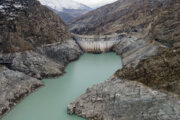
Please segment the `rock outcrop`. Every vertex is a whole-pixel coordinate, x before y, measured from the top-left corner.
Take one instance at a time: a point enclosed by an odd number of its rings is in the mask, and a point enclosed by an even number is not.
[[[43,6],[36,0],[31,0],[33,1],[27,0],[23,1],[19,0],[9,0],[11,1],[2,0],[0,4],[0,15],[1,17],[0,22],[3,26],[0,26],[0,34],[1,42],[0,47],[1,51],[0,56],[1,64],[6,65],[8,68],[22,72],[33,77],[40,78],[56,76],[63,74],[63,71],[66,64],[75,59],[77,59],[82,52],[81,51],[76,43],[70,40],[70,34],[62,20],[54,13],[47,8]]]
[[[130,64],[133,66],[136,66],[139,62],[140,61],[146,59],[151,56],[155,55],[156,54],[158,50],[159,44],[155,43],[157,42],[145,40],[141,38],[139,38],[135,36],[127,36],[123,38],[118,42],[118,43],[113,46],[112,51],[116,52],[117,54],[121,56],[122,60],[122,62],[124,66]]]
[[[28,51],[17,53],[1,54],[0,58],[1,62],[1,64],[5,65],[9,68],[12,73],[14,72],[17,74],[10,74],[15,77],[14,78],[11,84],[15,84],[24,85],[26,81],[28,75],[28,79],[32,79],[37,81],[37,83],[41,83],[39,80],[43,78],[56,77],[62,75],[67,64],[72,61],[78,59],[82,52],[78,45],[72,40],[67,40],[66,42],[57,44],[40,47],[33,51]],[[0,102],[0,117],[1,117],[6,113],[14,106],[16,105],[16,102],[21,100],[23,99],[16,98],[16,93],[19,97],[21,93],[17,92],[23,90],[23,88],[17,86],[18,88],[12,86],[12,88],[9,88],[9,83],[7,84],[0,85],[1,86],[0,93],[0,97],[4,98],[3,99],[1,104]],[[11,94],[11,96],[13,100],[11,103],[11,107],[7,107],[7,111],[3,104],[7,104],[6,103],[9,99],[10,98],[5,98],[8,96],[4,96],[3,92],[8,92],[5,94]],[[33,92],[33,90],[29,90],[32,88],[29,88],[28,93],[26,90],[23,94],[22,92],[23,96],[24,97]],[[0,78],[0,83],[6,81],[11,81],[11,78],[7,77],[6,79],[1,79],[1,75]],[[27,82],[27,85],[31,85],[35,82],[31,80]],[[0,73],[6,72],[6,69],[1,69]],[[40,87],[41,86],[37,86],[34,90]],[[5,91],[1,91],[2,88]],[[6,112],[3,112],[5,108]],[[15,72],[15,71],[19,71],[20,72]],[[16,92],[11,92],[11,91],[15,91]],[[17,75],[19,76],[17,79]]]
[[[40,87],[44,85],[42,82],[35,78],[33,78],[24,74],[25,73],[10,70],[5,67],[0,67],[0,117],[1,117],[11,110],[14,106],[18,103],[26,96],[36,90]]]
[[[59,64],[63,64],[64,66],[70,62],[75,60],[78,59],[79,56],[83,53],[79,46],[73,39],[70,39],[62,43],[57,43],[44,46],[40,47],[37,48],[37,52],[38,52],[55,61]]]
[[[0,53],[0,58],[1,64],[5,65],[9,68],[13,70],[19,71],[24,73],[30,76],[40,79],[50,77],[56,77],[62,75],[64,72],[65,66],[70,62],[79,58],[79,57],[82,53],[82,52],[77,44],[72,40],[68,40],[65,42],[61,43],[57,43],[44,46],[36,48],[34,51],[28,51],[15,53],[1,54]]]
[[[170,95],[153,90],[141,84],[136,82],[132,82],[124,80],[118,79],[117,77],[113,76],[113,77],[103,83],[95,85],[90,88],[87,89],[86,93],[82,95],[68,106],[68,113],[72,114],[76,114],[89,120],[179,120],[180,118],[180,102],[178,98],[176,98],[176,95]]]
[[[168,10],[163,10],[154,20],[149,31],[149,32],[145,38],[147,39],[150,38],[160,45],[157,50],[156,55],[152,56],[140,61],[138,65],[135,68],[131,65],[126,66],[121,70],[120,70],[115,74],[121,79],[135,80],[143,83],[155,89],[158,89],[167,91],[175,93],[179,95],[180,95],[180,90],[179,92],[180,84],[180,78],[179,73],[180,69],[180,62],[179,64],[180,58],[180,4],[177,2],[178,3],[168,7]]]
[[[134,81],[138,81],[142,83],[155,89],[172,92],[177,94],[180,95],[180,49],[176,49],[178,50],[166,50],[162,52],[164,53],[158,54],[156,55],[140,62],[135,68],[131,66],[126,66],[121,70],[117,71],[116,74],[120,79],[126,79]]]

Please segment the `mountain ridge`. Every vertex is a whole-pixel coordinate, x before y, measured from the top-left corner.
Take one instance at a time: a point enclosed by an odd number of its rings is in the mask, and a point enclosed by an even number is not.
[[[67,23],[68,23],[76,17],[80,16],[90,11],[91,10],[92,10],[91,8],[81,3],[76,2],[72,0],[67,0],[63,1],[63,0],[60,1],[56,0],[57,1],[53,0],[54,1],[48,0],[39,0],[42,4],[46,6],[52,10],[59,16]]]
[[[143,0],[138,0],[134,1],[130,0],[119,0],[114,3],[109,4],[99,8],[79,17],[76,18],[68,24],[70,29],[73,33],[82,34],[91,34],[89,35],[96,34],[108,34],[126,32],[136,32],[137,30],[142,31],[142,29],[147,27],[147,26],[159,12],[161,8],[166,6],[173,2],[174,1],[168,0],[151,1]]]

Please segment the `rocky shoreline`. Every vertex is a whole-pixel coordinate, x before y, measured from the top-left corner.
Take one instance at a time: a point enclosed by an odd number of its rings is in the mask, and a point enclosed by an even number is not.
[[[126,32],[127,36],[123,37],[118,43],[113,46],[112,50],[122,57],[123,67],[122,69],[117,71],[110,79],[102,83],[93,86],[87,89],[87,91],[73,102],[69,104],[68,109],[68,114],[75,114],[82,117],[86,118],[89,120],[180,120],[180,111],[179,113],[180,105],[180,72],[180,55],[180,23],[179,25],[180,17],[180,5],[178,1],[161,0],[163,1],[157,1],[162,3],[162,9],[153,17],[148,17],[144,14],[143,18],[155,18],[149,21],[144,22],[150,22],[143,27],[137,27],[135,32]],[[140,0],[136,1],[132,0],[127,0],[130,2],[136,2],[141,1],[142,8],[146,5],[150,5],[152,3],[150,1],[146,1]],[[131,24],[131,20],[125,19],[125,21]],[[123,24],[129,29],[132,29],[127,24]],[[163,4],[169,2],[172,4],[168,4],[163,7]],[[141,18],[142,12],[136,13],[140,15]],[[123,32],[124,29],[119,29]],[[144,13],[149,12],[145,10]],[[103,29],[108,31],[110,29]],[[153,15],[152,13],[147,15]],[[139,21],[135,21],[136,24]],[[144,10],[142,9],[137,9],[140,10]],[[128,16],[126,13],[125,16]],[[133,15],[135,14],[128,14]]]
[[[71,35],[68,30],[65,24],[54,12],[50,10],[46,7],[40,4],[39,0],[1,0],[0,5],[0,67],[1,65],[0,72],[0,118],[8,112],[27,95],[44,85],[40,80],[44,78],[57,77],[62,75],[67,64],[72,61],[78,59],[82,52],[78,45],[71,39]]]
[[[152,119],[169,120],[180,120],[180,104],[179,83],[180,77],[178,72],[180,67],[179,60],[179,48],[172,48],[170,49],[154,41],[144,41],[140,39],[135,39],[135,37],[123,37],[119,43],[113,46],[113,51],[122,56],[123,68],[119,70],[108,80],[100,84],[95,85],[87,89],[87,91],[77,99],[70,104],[67,109],[69,114],[75,114],[82,117],[86,118],[89,120],[146,120]]]
[[[33,88],[26,86],[29,86],[29,80],[25,85],[22,81],[22,85],[20,82],[18,83],[20,87],[26,87],[26,91],[29,91],[22,94],[19,90],[19,88],[13,87],[8,87],[9,83],[10,85],[14,83],[16,79],[14,79],[5,84],[1,83],[2,89],[8,89],[5,94],[7,95],[1,97],[3,98],[0,102],[1,117],[12,109],[16,104],[20,102],[23,98],[39,88],[40,87],[44,85],[40,80],[44,78],[49,78],[61,76],[64,72],[66,65],[72,61],[76,60],[86,51],[82,51],[77,41],[73,39],[69,39],[62,43],[57,43],[44,45],[36,48],[36,49],[28,51],[13,53],[7,53],[9,54],[4,53],[0,54],[0,58],[1,64],[2,65],[4,66],[2,70],[5,74],[7,70],[14,72],[19,75],[20,79],[24,80],[26,78],[22,75],[25,75],[31,78],[31,79],[35,79],[36,82],[42,84],[32,89],[34,90],[30,90]],[[13,101],[7,105],[5,105],[9,100],[7,91],[15,91],[15,93],[12,93],[12,97]],[[129,47],[128,41],[126,40],[127,42],[123,42],[123,41],[124,37],[120,37],[122,38],[116,39],[117,42],[122,41],[123,45],[125,46],[120,48],[124,49],[124,47]],[[114,50],[119,51],[121,50],[114,48]],[[15,96],[22,96],[21,99],[20,98]],[[3,74],[0,78],[4,78]],[[113,38],[114,40],[114,36],[110,36]],[[131,50],[135,49],[133,48],[133,46]]]
[[[67,40],[66,42],[59,44],[59,43],[41,47],[39,47],[34,51],[28,51],[19,53],[5,54],[1,54],[1,65],[3,61],[4,66],[1,67],[0,78],[1,79],[0,84],[1,88],[0,89],[0,118],[6,114],[18,103],[25,97],[42,86],[44,85],[40,80],[44,78],[47,78],[58,77],[65,73],[64,72],[66,65],[72,61],[77,60],[83,52],[81,50],[77,44],[72,40]],[[7,63],[6,61],[8,61],[8,65]]]
[[[0,86],[0,118],[4,116],[6,114],[17,104],[25,97],[36,90],[44,85],[41,81],[37,79],[24,74],[24,73],[16,71],[10,70],[9,69],[5,67],[1,67],[0,70],[0,80],[1,78],[0,84],[1,88]]]
[[[76,60],[86,51],[82,51],[77,42],[73,39],[69,39],[62,43],[57,43],[44,45],[33,50],[21,52],[11,53],[1,53],[0,56],[1,65],[3,65],[1,70],[3,74],[0,77],[0,79],[3,79],[5,74],[6,77],[7,71],[11,71],[15,73],[19,76],[19,77],[23,82],[17,82],[18,86],[20,87],[7,87],[17,81],[16,76],[14,76],[15,78],[11,80],[11,78],[6,84],[1,81],[0,85],[2,90],[0,92],[5,92],[3,96],[1,96],[0,107],[0,117],[4,116],[6,114],[18,103],[25,97],[42,86],[44,85],[40,80],[44,78],[51,78],[58,77],[64,74],[64,72],[66,65],[72,61]],[[34,86],[32,91],[32,87],[28,87],[31,83],[30,79],[27,83],[24,83],[24,80],[27,77],[34,79],[35,82],[34,85],[32,81],[32,83],[35,87]],[[8,98],[8,94],[11,94],[11,99]],[[23,88],[25,88],[24,92],[21,93],[21,88],[23,91]],[[14,91],[14,93],[10,92],[7,91]],[[13,76],[15,74],[12,74],[12,78]],[[41,85],[36,85],[39,84]],[[3,90],[6,89],[8,90]],[[8,102],[9,104],[6,103]]]
[[[168,104],[167,109],[180,109],[178,96],[174,94],[169,95],[165,93],[159,92],[152,97],[152,94],[155,91],[150,88],[144,86],[143,84],[130,82],[125,79],[118,78],[118,71],[115,75],[108,80],[109,82],[102,83],[101,87],[97,87],[93,88],[92,93],[87,92],[75,101],[68,106],[68,113],[72,114],[76,114],[82,117],[87,118],[91,120],[97,120],[101,119],[106,120],[116,119],[119,120],[120,118],[125,119],[123,118],[129,119],[127,115],[123,115],[119,118],[118,116],[114,118],[113,116],[105,112],[105,110],[101,109],[103,105],[106,108],[109,103],[114,102],[114,106],[121,105],[117,107],[123,106],[121,99],[117,98],[116,101],[115,92],[117,94],[124,97],[124,100],[128,99],[130,103],[134,106],[138,101],[144,102],[148,101],[149,102],[146,107],[145,105],[143,110],[148,108],[149,104],[153,102],[158,103],[151,107],[152,111],[160,112],[161,108],[156,106],[163,101],[164,104]],[[19,53],[7,54],[2,54],[0,58],[1,61],[8,61],[8,64],[3,64],[13,71],[19,71],[24,74],[24,73],[30,77],[30,76],[40,82],[39,79],[51,77],[57,77],[63,74],[66,66],[69,62],[76,60],[86,51],[82,51],[79,46],[77,41],[73,39],[70,39],[62,43],[56,43],[42,46],[38,47],[34,50]],[[135,37],[129,37],[125,36],[120,38],[117,44],[115,44],[111,50],[122,56],[123,66],[124,64],[124,69],[129,66],[136,67],[145,59],[150,58],[159,52],[160,45],[149,41],[144,41]],[[15,104],[23,99],[17,99],[15,103],[11,103],[11,107],[4,108],[1,110],[2,116],[8,112]],[[148,91],[146,94],[151,97],[147,97],[145,101],[143,93],[141,97],[141,86],[143,89],[142,91]],[[123,109],[138,109],[138,105],[134,107],[130,106],[127,106]],[[117,115],[122,114],[117,111],[121,108],[112,108],[112,112],[118,112]],[[160,118],[174,116],[171,114],[165,117],[165,113],[161,114]],[[145,115],[140,115],[136,117],[140,119],[145,119]],[[121,89],[125,90],[126,86],[130,86],[128,91],[128,89],[123,94]],[[31,88],[28,88],[28,93],[24,94],[24,97],[31,93]],[[7,100],[6,96],[1,102],[2,106]],[[146,111],[147,117],[152,118],[150,115],[149,117],[151,111]],[[175,113],[175,117],[179,119],[180,112]],[[164,98],[160,99],[159,94],[165,96]],[[103,96],[109,96],[110,95],[111,97],[107,99]],[[107,86],[108,91],[104,91],[101,89],[106,89]],[[154,118],[159,117],[153,113]],[[111,86],[111,81],[116,83]],[[132,96],[129,96],[129,92],[132,92]],[[174,102],[178,104],[174,106],[172,104]],[[40,87],[35,88],[32,92],[37,89],[42,86],[38,86]],[[140,109],[138,114],[143,113]],[[125,87],[123,86],[122,82],[125,82]],[[4,113],[4,109],[9,109]],[[117,84],[120,87],[113,86]],[[12,91],[12,88],[9,88],[9,91]],[[158,98],[153,101],[154,97]],[[167,112],[164,109],[163,107],[163,112]],[[114,89],[115,93],[113,93],[111,93]],[[99,94],[100,94],[101,98],[98,98]],[[15,88],[14,91],[19,90]],[[95,93],[101,91],[102,93]],[[171,99],[170,102],[166,100]],[[4,86],[5,89],[8,86]],[[175,120],[177,120],[173,117],[171,117]],[[133,98],[136,96],[138,98]],[[136,101],[134,99],[139,99]],[[92,88],[88,88],[88,90]],[[94,111],[98,111],[97,113]],[[103,110],[104,112],[100,111]],[[143,104],[146,105],[146,103]]]
[[[75,114],[82,117],[86,118],[89,120],[179,120],[180,118],[180,100],[177,95],[173,94],[168,94],[157,91],[150,88],[140,83],[120,79],[113,75],[110,79],[102,83],[91,86],[93,87],[88,88],[86,92],[68,106],[68,113],[71,114]]]
[[[180,23],[180,5],[178,0],[170,1],[170,0],[161,0],[155,5],[163,7],[156,14],[156,9],[153,10],[155,14],[151,11],[151,3],[144,3],[144,0],[137,0],[141,3],[137,10],[140,6],[147,5],[147,10],[140,9],[138,16],[130,15],[134,18],[129,20],[135,21],[136,17],[140,16],[138,20],[141,20],[144,16],[148,17],[134,28],[127,25],[124,30],[120,27],[118,31],[124,34],[119,36],[112,35],[105,36],[77,36],[71,39],[71,36],[62,20],[47,8],[43,6],[36,0],[15,0],[11,1],[3,0],[0,4],[0,25],[0,57],[0,118],[7,113],[26,96],[44,85],[40,80],[44,78],[53,77],[57,77],[63,74],[66,66],[71,61],[76,60],[85,52],[91,52],[96,53],[112,51],[115,52],[122,57],[123,69],[119,70],[108,80],[103,83],[95,85],[87,89],[86,93],[73,102],[68,107],[68,113],[75,114],[90,120],[163,120],[180,120],[180,91],[179,93],[180,69]],[[125,15],[125,23],[131,23]],[[87,46],[90,42],[93,46]],[[110,44],[106,41],[111,40]],[[160,4],[165,1],[165,4]],[[145,16],[150,14],[150,17]]]

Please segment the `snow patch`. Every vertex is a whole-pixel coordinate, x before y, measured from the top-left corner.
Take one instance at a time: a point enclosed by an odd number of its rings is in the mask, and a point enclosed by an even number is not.
[[[16,8],[23,8],[23,6],[19,4],[14,4],[13,6]]]
[[[14,9],[18,9],[25,8],[20,4],[22,3],[17,2],[13,2],[12,4],[11,0],[7,0],[6,2],[0,5],[0,13],[7,16],[4,16],[8,19],[6,20],[13,20],[16,16],[16,10]]]
[[[0,5],[0,9],[3,9],[3,5]]]
[[[2,5],[0,5],[0,12],[3,14],[5,14],[4,6]]]

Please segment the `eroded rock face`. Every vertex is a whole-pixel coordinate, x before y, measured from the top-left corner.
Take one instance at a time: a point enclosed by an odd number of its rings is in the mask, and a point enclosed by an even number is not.
[[[1,117],[11,110],[12,108],[26,96],[36,90],[42,86],[43,86],[43,83],[37,79],[35,78],[33,78],[20,72],[10,70],[5,67],[1,67],[0,70],[0,117]]]
[[[113,76],[107,81],[103,83],[95,85],[90,88],[87,89],[86,93],[82,95],[68,106],[68,113],[72,114],[76,114],[83,117],[88,119],[89,120],[157,120],[155,119],[162,120],[179,120],[180,118],[180,99],[176,98],[175,99],[175,94],[173,97],[170,95],[153,90],[139,83],[135,82],[125,81]]]
[[[116,74],[119,78],[142,82],[143,83],[155,89],[159,89],[164,90],[175,93],[179,95],[180,95],[180,61],[180,49],[176,49],[178,50],[166,50],[162,53],[154,56],[145,60],[141,61],[135,68],[131,66],[127,66],[123,68],[123,69],[116,72]]]
[[[155,55],[151,57],[147,57],[146,59],[140,61],[138,65],[135,67],[131,65],[129,65],[118,71],[116,74],[120,79],[125,79],[138,81],[143,83],[155,89],[159,89],[167,91],[176,93],[176,94],[180,95],[180,78],[179,74],[180,68],[180,33],[180,4],[176,3],[178,4],[176,4],[172,6],[167,10],[162,11],[154,20],[147,36],[150,38],[154,39],[155,42],[159,44],[159,46]],[[149,51],[152,50],[151,48]]]
[[[63,72],[64,65],[61,64],[61,65],[40,54],[32,51],[31,52],[27,51],[29,52],[20,53],[16,54],[14,59],[13,59],[12,63],[10,67],[11,69],[20,71],[24,73],[33,77],[40,78],[51,77],[61,75]]]
[[[47,46],[37,48],[35,51],[28,51],[17,53],[1,54],[0,58],[1,62],[1,64],[6,65],[10,70],[6,69],[2,69],[0,72],[0,118],[1,117],[10,110],[13,108],[8,106],[15,106],[17,102],[21,101],[22,99],[18,97],[20,96],[24,97],[26,96],[32,92],[33,92],[33,86],[36,82],[38,83],[42,83],[36,79],[39,79],[51,77],[57,77],[63,74],[65,69],[66,65],[67,64],[73,60],[77,60],[82,53],[82,52],[78,45],[73,40],[69,40],[63,43],[52,44]],[[6,72],[7,70],[8,75],[10,74],[10,78],[9,76],[6,79],[2,78],[1,80],[1,73],[3,76]],[[4,94],[10,94],[11,98],[7,98],[5,97],[9,97]],[[9,103],[9,99],[11,101],[12,98],[12,103]],[[15,71],[20,71],[18,72],[13,72]],[[1,83],[2,81],[3,83],[2,85]],[[14,84],[14,86],[12,85],[10,84]],[[27,87],[24,85],[28,85]],[[1,98],[3,98],[2,102]]]
[[[122,38],[118,43],[113,46],[112,51],[116,52],[116,53],[122,57],[122,62],[124,66],[130,64],[133,66],[136,66],[139,62],[140,61],[152,56],[156,54],[158,50],[159,46],[158,44],[152,41],[146,41],[141,38],[141,39],[138,38],[134,36],[130,36],[128,37],[129,36]]]
[[[74,40],[70,39],[71,40],[68,40],[62,43],[58,43],[47,45],[40,47],[38,47],[36,51],[46,56],[47,57],[48,57],[58,63],[61,64],[65,65],[71,61],[73,61],[79,58],[79,56],[83,53],[79,46]]]
[[[2,54],[0,56],[1,64],[5,65],[9,68],[13,70],[19,71],[24,73],[30,76],[40,79],[50,77],[56,77],[62,75],[64,72],[65,65],[72,61],[78,59],[82,52],[77,44],[72,40],[69,40],[63,43],[59,43],[51,44],[47,46],[42,47],[38,47],[37,50],[33,51],[27,51],[18,53],[14,53]]]

